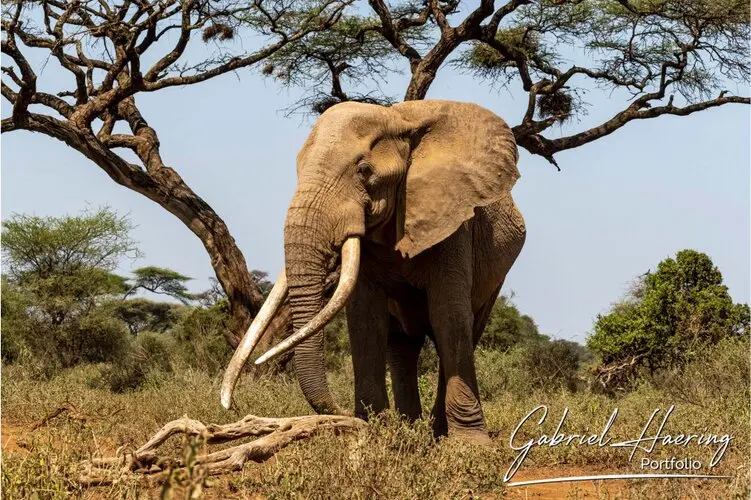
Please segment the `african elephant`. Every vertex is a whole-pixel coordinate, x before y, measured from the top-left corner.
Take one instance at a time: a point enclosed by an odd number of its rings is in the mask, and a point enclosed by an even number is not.
[[[355,381],[356,416],[365,417],[369,409],[376,412],[387,408],[386,367],[389,362],[396,409],[413,420],[421,416],[417,375],[418,356],[426,335],[435,342],[440,360],[439,386],[432,413],[436,435],[454,434],[480,442],[489,439],[480,403],[474,364],[474,350],[507,273],[522,249],[526,233],[524,221],[509,192],[520,175],[516,167],[518,152],[512,131],[502,119],[479,105],[441,100],[409,101],[388,107],[348,102],[335,105],[321,115],[297,157],[298,186],[287,212],[284,231],[285,269],[229,365],[222,389],[222,403],[229,408],[231,393],[241,369],[279,304],[289,296],[295,333],[255,361],[260,363],[294,347],[295,371],[308,402],[319,413],[341,412],[330,393],[324,370],[322,327],[346,305]],[[338,268],[341,276],[331,299],[326,302],[326,284]]]

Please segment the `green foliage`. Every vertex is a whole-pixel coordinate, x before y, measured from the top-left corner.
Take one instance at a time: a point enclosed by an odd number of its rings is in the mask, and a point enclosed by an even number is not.
[[[135,277],[134,282],[126,294],[126,296],[131,294],[140,289],[148,291],[155,294],[163,294],[179,300],[184,303],[194,300],[196,296],[189,293],[185,285],[186,282],[192,279],[168,268],[162,268],[154,266],[149,266],[135,269],[133,273]]]
[[[135,298],[119,301],[114,304],[114,311],[117,317],[126,324],[132,335],[137,335],[143,331],[150,331],[163,333],[175,326],[180,319],[184,307],[180,305],[161,302],[156,302],[142,298]]]
[[[19,282],[35,278],[40,279],[63,275],[74,275],[77,271],[97,269],[112,271],[121,257],[136,257],[138,253],[135,243],[129,236],[132,225],[128,218],[117,214],[108,208],[102,208],[93,213],[85,212],[78,216],[50,217],[42,217],[19,214],[13,214],[2,223],[2,249],[5,273],[13,280]]]
[[[626,298],[614,306],[609,314],[598,316],[594,328],[594,333],[588,338],[587,345],[599,354],[605,364],[622,363],[631,360],[638,361],[654,369],[683,363],[692,358],[708,344],[714,344],[727,337],[749,337],[749,306],[744,304],[734,304],[726,286],[722,284],[722,275],[707,255],[693,250],[684,250],[677,253],[676,257],[666,259],[659,264],[656,272],[644,274]]]
[[[161,375],[172,372],[171,349],[164,336],[151,333],[147,333],[140,336],[130,344],[128,349],[110,365],[101,370],[101,379],[109,388],[113,392],[120,393],[140,389],[150,380],[158,383]]]
[[[176,348],[186,365],[213,374],[219,373],[225,369],[234,352],[225,339],[224,334],[232,318],[224,308],[219,305],[211,308],[196,308],[187,313],[173,329],[172,334],[177,342]]]
[[[511,297],[500,295],[497,300],[491,312],[490,318],[478,345],[479,348],[506,350],[518,343],[546,338],[539,333],[537,326],[532,318],[527,315],[522,315],[517,308],[511,301]]]
[[[625,2],[610,0],[591,2],[564,2],[545,0],[518,7],[497,32],[494,46],[484,43],[474,43],[454,63],[481,78],[486,78],[501,86],[512,84],[520,74],[518,59],[523,60],[533,80],[549,78],[562,70],[556,66],[564,60],[560,47],[574,45],[586,49],[576,66],[588,68],[588,75],[604,85],[627,88],[636,94],[659,87],[664,61],[672,62],[665,69],[668,81],[687,102],[695,102],[720,90],[727,80],[748,82],[750,68],[748,54],[749,2],[737,0],[644,0]],[[682,51],[686,52],[684,65],[675,60]],[[568,81],[567,88],[576,89],[577,82]]]
[[[78,317],[67,326],[51,333],[52,342],[46,341],[44,345],[53,347],[53,353],[49,353],[50,359],[58,358],[64,367],[68,367],[83,363],[90,363],[111,362],[120,359],[126,351],[129,343],[127,330],[122,323],[113,317],[111,308],[107,306],[94,308],[85,314]]]
[[[150,354],[145,365],[137,368],[145,353],[158,353],[152,337],[148,336],[132,342],[128,331],[135,336],[146,329],[164,333],[178,323],[181,306],[140,299],[122,299],[138,287],[184,299],[189,296],[182,283],[189,278],[168,269],[145,267],[135,271],[136,284],[132,285],[112,272],[119,258],[138,253],[128,234],[131,226],[128,220],[107,209],[74,217],[46,218],[15,215],[3,223],[3,253],[8,274],[3,276],[2,296],[2,359],[4,363],[23,362],[33,376],[51,377],[62,369],[85,363],[113,363],[106,377],[119,390],[137,387],[154,365]]]
[[[269,58],[262,71],[265,76],[270,76],[288,86],[305,87],[309,91],[297,106],[319,114],[332,105],[345,100],[384,104],[394,102],[391,98],[370,93],[344,93],[343,88],[369,81],[384,82],[387,75],[397,70],[391,63],[398,55],[388,41],[375,30],[381,24],[376,16],[342,15],[330,29],[320,31],[283,47]],[[415,25],[403,34],[405,40],[418,43],[424,40],[424,28]],[[335,76],[335,87],[331,96],[321,88],[324,81],[329,88],[332,71]]]

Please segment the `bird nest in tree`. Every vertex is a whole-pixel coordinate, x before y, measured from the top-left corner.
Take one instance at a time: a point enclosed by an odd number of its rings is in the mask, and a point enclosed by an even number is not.
[[[317,100],[311,104],[311,108],[314,113],[321,114],[331,107],[341,102],[339,99],[332,97],[324,97],[318,100]]]
[[[262,462],[293,442],[310,437],[321,430],[330,429],[336,432],[357,430],[367,425],[364,421],[354,417],[333,415],[313,415],[285,418],[267,418],[248,415],[239,421],[225,425],[205,424],[187,417],[169,422],[146,443],[135,451],[107,458],[94,458],[81,464],[79,483],[92,486],[110,484],[135,475],[151,476],[199,467],[204,475],[217,475],[241,470],[248,461]],[[206,445],[232,442],[249,438],[255,439],[229,447],[191,457],[189,462],[182,458],[160,454],[161,447],[174,435],[188,436]]]
[[[521,27],[500,29],[496,35],[496,41],[505,46],[510,47],[518,51],[528,58],[535,56],[540,54],[540,43],[539,36],[533,32]],[[510,58],[502,54],[497,49],[486,43],[476,43],[468,53],[468,65],[481,71],[486,70],[502,69],[514,65],[514,61]]]
[[[233,39],[235,34],[234,29],[228,25],[223,23],[214,23],[205,28],[202,33],[202,38],[205,43],[215,38],[217,38],[222,41]]]
[[[573,109],[573,97],[567,93],[562,91],[558,91],[550,94],[545,94],[538,97],[538,112],[541,118],[557,118],[558,122],[563,122],[571,117]]]

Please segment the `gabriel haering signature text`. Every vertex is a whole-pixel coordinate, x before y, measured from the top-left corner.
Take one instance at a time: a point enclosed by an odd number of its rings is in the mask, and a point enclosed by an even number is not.
[[[720,435],[707,432],[700,434],[668,434],[664,429],[675,407],[671,405],[664,414],[660,423],[655,432],[649,432],[661,411],[658,407],[654,410],[644,426],[638,438],[613,443],[608,435],[618,416],[618,408],[614,409],[604,427],[600,433],[589,433],[586,429],[584,434],[568,434],[562,431],[569,411],[566,407],[555,431],[552,435],[542,434],[537,438],[525,441],[518,436],[523,428],[528,431],[536,416],[538,427],[546,421],[548,414],[548,406],[540,405],[528,413],[519,423],[512,433],[509,440],[510,447],[518,453],[504,476],[504,482],[508,482],[520,468],[534,447],[579,446],[616,447],[631,448],[629,463],[639,449],[648,456],[659,446],[685,447],[691,444],[710,447],[715,451],[708,464],[711,469],[721,461],[733,437],[728,434]],[[644,456],[641,460],[641,468],[652,470],[670,470],[687,471],[701,469],[703,465],[701,461],[689,458],[676,458],[656,460]]]

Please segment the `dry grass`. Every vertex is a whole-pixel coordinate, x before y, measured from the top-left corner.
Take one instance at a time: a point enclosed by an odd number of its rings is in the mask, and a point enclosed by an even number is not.
[[[294,379],[285,376],[254,382],[241,380],[234,409],[226,412],[219,404],[219,380],[199,372],[182,370],[136,393],[114,394],[89,382],[99,374],[98,367],[86,366],[69,370],[48,381],[31,380],[18,365],[3,368],[2,407],[3,436],[2,485],[5,498],[64,498],[157,498],[164,494],[172,498],[261,498],[471,498],[513,495],[513,489],[503,487],[502,478],[516,453],[508,446],[510,433],[528,412],[542,403],[549,407],[548,418],[541,427],[529,421],[516,442],[525,442],[542,432],[553,433],[565,408],[569,409],[563,432],[599,432],[616,406],[620,413],[609,434],[613,441],[638,438],[653,409],[677,405],[663,433],[729,433],[734,437],[723,460],[713,469],[699,472],[735,476],[735,480],[676,480],[628,482],[627,498],[748,498],[749,473],[748,342],[729,342],[714,349],[687,371],[660,382],[663,389],[646,382],[635,391],[616,399],[583,391],[523,394],[489,389],[483,408],[494,439],[492,448],[467,447],[450,439],[434,444],[426,421],[409,426],[390,413],[372,422],[365,432],[349,436],[324,433],[293,445],[265,463],[247,465],[240,474],[207,479],[197,467],[171,477],[162,485],[132,479],[113,486],[83,489],[76,484],[78,462],[138,447],[166,422],[186,414],[203,422],[228,423],[248,413],[266,416],[304,415],[310,411]],[[629,463],[630,448],[559,446],[534,448],[518,476],[543,468],[547,472],[570,468],[595,473],[640,473],[641,452]],[[706,464],[715,449],[693,445],[685,448],[659,447],[649,456],[655,459],[691,457]],[[351,363],[329,377],[338,399],[352,406]],[[65,402],[73,403],[80,414],[102,416],[106,418],[80,419],[63,414],[31,432],[31,426]],[[431,375],[421,378],[424,406],[430,408],[435,379]],[[188,456],[205,445],[178,439],[170,446]],[[485,380],[502,366],[487,365],[478,370]],[[605,488],[596,489],[596,498],[616,498]],[[572,499],[585,494],[578,487],[565,490]]]

